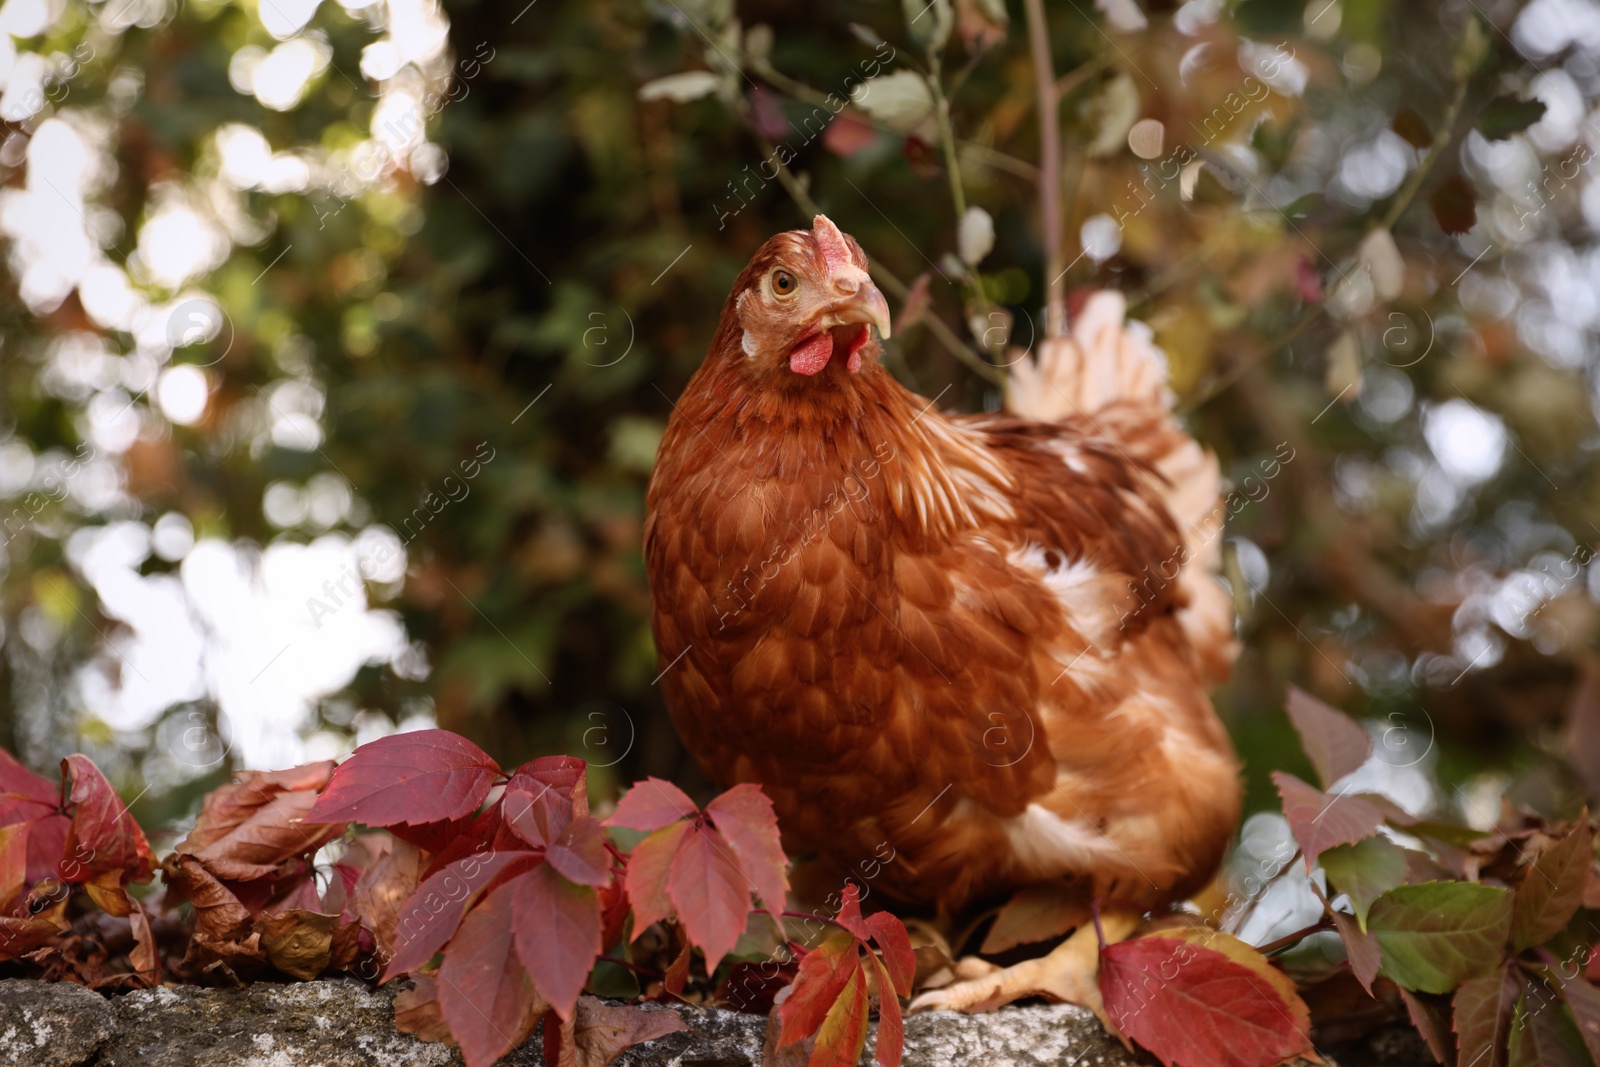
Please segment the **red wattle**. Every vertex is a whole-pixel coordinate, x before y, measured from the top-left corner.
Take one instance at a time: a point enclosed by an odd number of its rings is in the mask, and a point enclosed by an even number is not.
[[[790,367],[793,372],[808,376],[815,375],[825,368],[833,352],[833,342],[829,333],[823,332],[797,346],[790,352]]]
[[[850,373],[858,373],[862,360],[861,351],[870,340],[871,336],[868,326],[862,325],[854,336],[849,345],[848,351],[847,368]]]

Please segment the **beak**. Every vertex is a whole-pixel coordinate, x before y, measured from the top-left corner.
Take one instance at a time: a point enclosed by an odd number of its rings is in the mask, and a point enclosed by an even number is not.
[[[833,306],[828,317],[837,325],[857,323],[870,324],[876,327],[881,339],[888,339],[891,335],[891,316],[886,300],[879,289],[869,280],[863,280],[855,293]]]

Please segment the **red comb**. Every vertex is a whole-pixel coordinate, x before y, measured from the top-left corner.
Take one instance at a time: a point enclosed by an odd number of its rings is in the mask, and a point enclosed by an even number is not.
[[[824,215],[819,214],[814,217],[812,236],[823,256],[825,263],[830,274],[848,265],[854,265],[854,258],[848,241],[835,224]]]

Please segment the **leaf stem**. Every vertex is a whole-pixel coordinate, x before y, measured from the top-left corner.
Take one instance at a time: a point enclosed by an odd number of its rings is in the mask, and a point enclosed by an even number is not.
[[[1288,948],[1296,944],[1307,936],[1334,928],[1332,920],[1324,915],[1315,923],[1263,945],[1256,946],[1256,950],[1263,955],[1269,955],[1277,951]]]

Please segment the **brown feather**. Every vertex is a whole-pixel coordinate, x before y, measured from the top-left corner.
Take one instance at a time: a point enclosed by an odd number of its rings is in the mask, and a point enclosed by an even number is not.
[[[686,743],[715,781],[758,781],[775,800],[786,835],[851,867],[894,851],[871,885],[898,899],[953,908],[1041,880],[1068,881],[1136,906],[1154,907],[1192,892],[1213,874],[1239,815],[1235,757],[1203,691],[1221,656],[1196,647],[1179,618],[1190,593],[1166,571],[1185,541],[1167,505],[1161,462],[1173,443],[1138,439],[1166,428],[1129,410],[1109,419],[1132,438],[1109,439],[1082,417],[1041,424],[1004,415],[944,416],[896,383],[880,366],[874,342],[857,374],[835,358],[814,375],[793,374],[780,356],[799,328],[749,297],[777,264],[810,282],[828,268],[801,230],[768,241],[737,280],[707,358],[671,416],[649,489],[645,542],[665,700]]]

